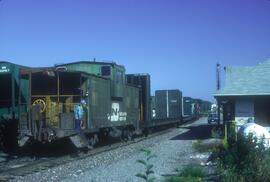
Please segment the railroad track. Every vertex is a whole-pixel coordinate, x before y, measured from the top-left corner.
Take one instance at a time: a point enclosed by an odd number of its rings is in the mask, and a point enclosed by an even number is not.
[[[0,170],[0,182],[2,181],[6,181],[14,179],[16,177],[24,176],[35,173],[40,172],[41,172],[57,166],[62,165],[75,161],[83,159],[103,153],[109,151],[113,150],[133,144],[155,137],[160,136],[164,134],[168,133],[173,130],[171,129],[166,129],[168,130],[164,130],[150,134],[148,137],[140,137],[136,138],[132,141],[114,143],[114,144],[104,146],[96,148],[92,150],[90,150],[86,153],[82,152],[80,152],[75,156],[66,155],[59,157],[57,157],[43,158],[32,161],[19,164],[8,167],[4,169]]]

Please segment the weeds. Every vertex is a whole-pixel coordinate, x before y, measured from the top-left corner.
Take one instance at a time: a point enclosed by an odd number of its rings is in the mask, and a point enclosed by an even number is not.
[[[199,182],[203,181],[204,176],[205,178],[206,173],[203,168],[197,165],[190,165],[192,164],[185,166],[181,171],[180,169],[178,176],[171,177],[165,180],[167,182]]]
[[[221,127],[214,127],[211,131],[211,137],[214,138],[219,138],[219,139],[223,137],[224,135],[224,133]]]
[[[145,153],[145,159],[137,160],[137,162],[141,164],[145,167],[145,171],[142,173],[140,173],[136,174],[136,177],[140,178],[146,181],[147,182],[152,182],[156,179],[155,178],[150,176],[152,174],[154,174],[153,167],[154,167],[152,163],[151,165],[150,162],[151,159],[156,157],[156,155],[153,155],[150,150],[144,149],[140,150]]]
[[[216,150],[216,148],[221,146],[225,144],[224,143],[223,140],[219,139],[209,139],[207,140],[197,140],[192,143],[192,147],[196,150],[201,153],[208,152],[212,152]]]
[[[239,136],[238,140],[233,143],[228,143],[227,148],[220,148],[217,152],[217,156],[218,156],[217,160],[220,172],[225,182],[241,182],[264,181],[270,181],[270,152],[264,146],[263,141],[257,141],[259,140],[251,135],[247,138],[242,137],[244,136]]]
[[[179,176],[186,177],[190,177],[203,178],[206,174],[202,167],[195,165],[191,165],[191,164],[186,166],[180,171]]]
[[[202,182],[202,179],[198,179],[193,177],[172,177],[168,179],[167,178],[166,182]]]
[[[200,152],[204,152],[204,148],[202,148],[202,141],[201,140],[197,140],[193,142],[192,143],[192,147],[198,151]]]

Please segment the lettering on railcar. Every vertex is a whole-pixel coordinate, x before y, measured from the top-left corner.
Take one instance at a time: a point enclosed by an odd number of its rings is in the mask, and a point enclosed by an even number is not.
[[[127,112],[122,112],[120,111],[120,107],[119,103],[112,103],[111,112],[111,114],[108,114],[108,120],[112,122],[121,121],[126,121],[127,116]]]
[[[10,69],[9,68],[5,66],[1,66],[0,71],[0,73],[9,73],[10,71]]]

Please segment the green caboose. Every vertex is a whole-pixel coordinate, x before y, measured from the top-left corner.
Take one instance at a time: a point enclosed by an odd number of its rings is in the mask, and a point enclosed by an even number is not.
[[[138,88],[127,85],[125,79],[125,68],[114,63],[96,62],[75,62],[73,63],[65,64],[47,68],[22,69],[21,74],[23,79],[29,80],[29,101],[28,107],[30,112],[21,113],[20,120],[21,131],[20,140],[21,146],[30,138],[43,142],[48,142],[66,137],[70,137],[71,141],[78,147],[87,145],[86,136],[92,141],[97,139],[100,134],[116,136],[130,134],[131,130],[135,130],[139,119],[139,104],[138,102],[139,92]],[[75,129],[74,116],[74,108],[83,101],[87,104],[84,110],[83,123],[80,131]],[[39,112],[33,115],[36,105],[39,105]]]

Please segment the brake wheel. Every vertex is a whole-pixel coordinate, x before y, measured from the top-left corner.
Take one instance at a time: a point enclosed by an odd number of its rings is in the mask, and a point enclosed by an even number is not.
[[[42,99],[36,99],[33,103],[32,105],[34,106],[38,104],[41,106],[41,110],[40,110],[42,114],[44,112],[46,108],[46,104],[44,100]]]

